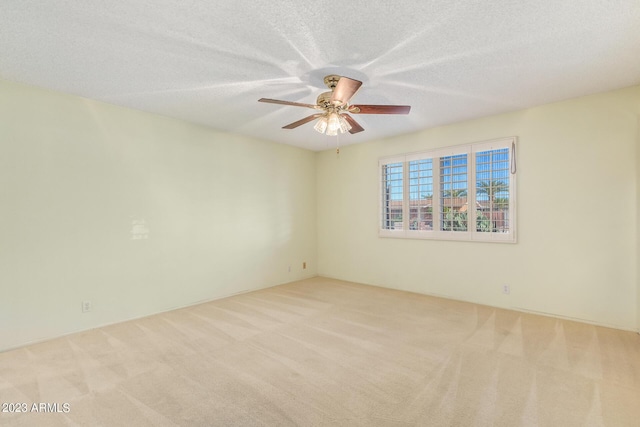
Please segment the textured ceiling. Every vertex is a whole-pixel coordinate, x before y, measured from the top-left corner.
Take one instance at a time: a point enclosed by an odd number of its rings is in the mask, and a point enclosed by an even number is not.
[[[162,0],[137,0],[110,2],[102,0],[1,0],[0,5],[0,78],[44,87],[110,103],[170,116],[219,129],[320,151],[335,146],[335,138],[315,133],[311,123],[289,131],[280,128],[313,112],[305,108],[258,103],[261,96],[314,104],[318,94],[327,90],[322,77],[333,72],[365,82],[351,103],[412,105],[409,116],[355,115],[365,132],[340,135],[340,146],[416,131],[430,127],[619,88],[640,84],[640,0],[575,0],[411,1],[379,2],[352,0],[347,2],[236,0],[192,1]]]

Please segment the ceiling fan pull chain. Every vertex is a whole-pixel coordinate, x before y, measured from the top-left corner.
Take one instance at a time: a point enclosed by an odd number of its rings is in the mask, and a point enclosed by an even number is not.
[[[517,170],[516,155],[516,150],[515,141],[512,141],[512,145],[511,150],[512,151],[511,156],[511,174],[515,174]]]

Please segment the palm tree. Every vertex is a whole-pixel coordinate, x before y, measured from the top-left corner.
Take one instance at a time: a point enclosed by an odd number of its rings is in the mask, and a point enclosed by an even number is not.
[[[507,182],[500,180],[490,180],[486,181],[481,181],[477,183],[476,188],[476,194],[486,194],[491,204],[494,202],[498,193],[508,193],[509,189],[509,186]]]
[[[501,180],[488,180],[484,181],[479,181],[476,185],[476,194],[484,194],[487,196],[489,203],[489,217],[493,226],[493,231],[497,231],[497,225],[494,220],[495,205],[498,201],[498,206],[503,208],[508,204],[504,202],[508,200],[509,183]],[[496,197],[499,193],[502,197],[498,198]],[[507,197],[504,197],[504,193],[507,193]]]
[[[448,198],[452,198],[463,197],[467,195],[467,189],[454,189],[450,190],[446,190],[442,192],[442,197]]]

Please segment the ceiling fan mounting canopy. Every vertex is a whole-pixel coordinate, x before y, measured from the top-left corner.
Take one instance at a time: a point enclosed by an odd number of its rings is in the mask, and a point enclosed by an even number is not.
[[[354,134],[365,130],[347,113],[358,114],[408,114],[411,107],[400,105],[350,105],[349,101],[362,85],[360,81],[332,74],[325,76],[324,82],[331,91],[322,93],[318,96],[315,105],[295,102],[264,98],[257,100],[262,102],[310,108],[322,111],[282,127],[286,129],[292,129],[317,119],[319,120],[313,128],[317,131],[331,136],[336,135],[338,131],[342,133],[347,132]]]
[[[328,75],[324,77],[324,82],[327,87],[332,90],[336,87],[341,76],[335,75]]]

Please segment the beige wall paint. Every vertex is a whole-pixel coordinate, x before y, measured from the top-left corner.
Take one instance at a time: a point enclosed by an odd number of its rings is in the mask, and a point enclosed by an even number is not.
[[[637,271],[638,249],[637,224],[640,207],[636,201],[638,177],[637,145],[640,86],[436,128],[394,139],[344,147],[337,159],[335,151],[322,152],[318,158],[318,263],[319,275],[442,296],[496,306],[551,314],[626,329],[637,329],[639,312]],[[518,137],[518,244],[389,239],[378,237],[378,158],[387,156],[514,135]],[[511,295],[500,294],[503,283],[511,286]]]
[[[316,236],[315,153],[283,145],[247,139],[174,120],[31,87],[0,81],[0,292],[0,350],[76,331],[137,317],[261,287],[265,287],[316,275]],[[149,231],[148,239],[132,240],[133,221],[144,220]],[[91,300],[94,311],[82,314],[81,301]]]
[[[636,254],[636,272],[637,290],[636,294],[637,300],[637,309],[636,313],[637,317],[637,330],[640,334],[640,113],[637,117],[638,127],[636,145],[636,186],[637,220],[636,235],[637,239]],[[640,99],[638,99],[636,103],[640,104]]]

